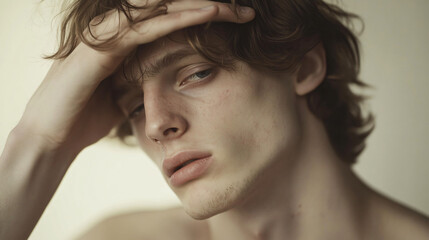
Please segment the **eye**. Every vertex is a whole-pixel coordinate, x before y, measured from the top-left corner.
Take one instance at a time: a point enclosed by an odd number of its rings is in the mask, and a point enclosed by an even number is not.
[[[133,119],[139,116],[144,110],[144,104],[141,104],[139,105],[130,112],[128,117],[130,118],[128,119]]]
[[[183,81],[178,85],[181,86],[185,84],[189,81],[199,81],[204,79],[207,78],[213,74],[214,70],[211,68],[205,70],[197,72],[189,76]]]

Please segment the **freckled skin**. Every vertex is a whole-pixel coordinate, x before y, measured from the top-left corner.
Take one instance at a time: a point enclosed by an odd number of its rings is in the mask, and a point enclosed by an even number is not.
[[[155,76],[147,81],[143,86],[145,102],[145,120],[133,121],[132,126],[142,148],[154,161],[161,168],[163,155],[185,150],[194,149],[211,151],[215,159],[204,177],[180,187],[172,187],[173,191],[177,194],[188,214],[198,219],[206,218],[232,207],[244,198],[264,171],[268,171],[271,165],[277,161],[283,161],[285,156],[293,154],[300,127],[295,107],[291,76],[257,71],[239,61],[235,70],[231,71],[220,69],[212,80],[202,85],[184,90],[173,89],[163,83],[163,78]],[[148,139],[148,125],[160,123],[163,118],[170,127],[176,127],[184,132],[179,136],[163,140],[161,145]],[[146,59],[166,51],[182,47],[182,43],[160,40],[162,44],[155,42],[150,49],[150,54]]]
[[[212,163],[201,177],[180,186],[170,186],[181,201],[187,216],[179,219],[173,215],[158,221],[160,227],[169,222],[178,229],[183,230],[176,222],[190,221],[186,231],[203,233],[199,238],[187,234],[181,237],[174,235],[174,239],[284,239],[286,235],[288,239],[403,239],[411,231],[402,231],[400,226],[407,225],[410,219],[419,223],[414,229],[415,235],[425,235],[427,219],[384,198],[360,182],[335,154],[321,121],[311,114],[304,97],[295,91],[312,80],[308,77],[300,86],[296,74],[275,74],[254,69],[238,61],[234,72],[220,69],[197,85],[190,84],[184,88],[175,87],[176,80],[170,68],[150,78],[138,90],[144,92],[144,113],[132,122],[132,127],[141,147],[161,169],[164,157],[170,157],[179,151],[190,150],[210,151],[213,158]],[[162,44],[155,42],[146,53],[148,60],[184,46],[179,43],[161,39]],[[185,64],[208,63],[203,57],[187,59]],[[309,58],[313,64],[321,55],[317,48],[310,52]],[[159,237],[157,229],[149,229],[155,236]],[[396,223],[391,219],[404,219]],[[374,230],[374,223],[381,227]]]

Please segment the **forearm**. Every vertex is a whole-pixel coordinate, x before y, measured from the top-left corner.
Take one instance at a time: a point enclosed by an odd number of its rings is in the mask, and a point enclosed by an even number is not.
[[[0,159],[0,239],[27,239],[43,212],[56,190],[64,175],[74,158],[73,153],[68,153],[63,155],[56,151],[48,150],[47,143],[38,137],[28,134],[24,134],[25,130],[17,127],[10,134]]]
[[[81,150],[105,136],[110,130],[121,118],[113,103],[108,92],[96,91],[101,81],[113,71],[118,63],[113,60],[109,63],[112,69],[108,72],[102,64],[107,64],[102,55],[96,53],[90,47],[80,44],[68,58],[60,61],[55,61],[41,85],[32,97],[18,125],[10,134],[0,159],[0,239],[27,239],[56,190],[72,161]]]

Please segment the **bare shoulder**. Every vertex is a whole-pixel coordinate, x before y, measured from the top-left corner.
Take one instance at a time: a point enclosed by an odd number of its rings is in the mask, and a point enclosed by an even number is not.
[[[372,218],[370,222],[372,229],[378,233],[378,239],[390,239],[394,240],[398,239],[419,240],[429,239],[429,217],[419,212],[404,205],[383,196],[377,196],[376,204],[374,206],[377,210],[373,210]]]
[[[120,214],[110,217],[98,223],[78,238],[78,239],[83,240],[89,239],[94,240],[101,239],[105,240],[114,239],[137,239],[141,240],[148,239],[154,240],[161,239],[175,239],[179,240],[184,239],[199,239],[204,233],[204,229],[206,229],[206,225],[204,221],[194,220],[186,214],[181,207],[167,209],[146,211],[139,211]]]

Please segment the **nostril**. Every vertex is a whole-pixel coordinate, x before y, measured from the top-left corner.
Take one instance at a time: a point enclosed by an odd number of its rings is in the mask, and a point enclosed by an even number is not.
[[[172,133],[176,133],[178,130],[178,128],[170,128],[164,131],[164,136],[167,136],[171,130]]]

